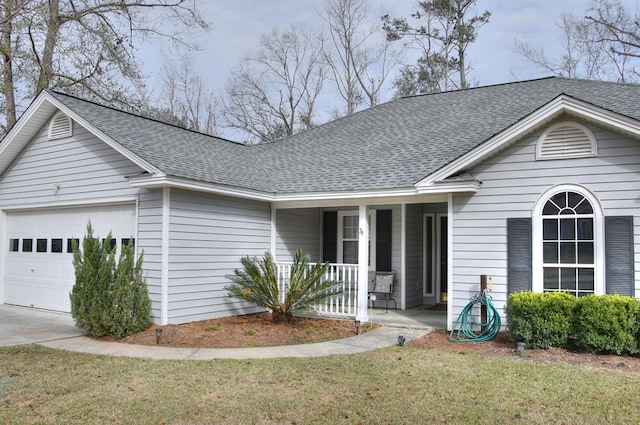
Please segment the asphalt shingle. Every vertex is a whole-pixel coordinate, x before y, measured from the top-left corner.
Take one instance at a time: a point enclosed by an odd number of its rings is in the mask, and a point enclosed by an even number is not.
[[[527,116],[559,96],[564,94],[640,121],[640,85],[634,85],[553,77],[543,79],[401,98],[268,144],[247,146],[190,131],[101,106],[59,93],[52,94],[121,145],[160,169],[167,175],[272,193],[328,192],[411,188],[419,181]]]

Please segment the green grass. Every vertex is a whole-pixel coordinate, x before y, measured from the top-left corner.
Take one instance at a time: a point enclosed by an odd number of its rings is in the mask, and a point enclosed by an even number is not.
[[[463,424],[636,424],[640,422],[640,374],[623,370],[610,370],[561,364],[537,364],[515,356],[511,358],[486,357],[470,354],[398,346],[356,355],[298,359],[183,361],[160,361],[98,356],[53,350],[38,346],[0,348],[0,424],[279,424],[388,424],[440,423]]]

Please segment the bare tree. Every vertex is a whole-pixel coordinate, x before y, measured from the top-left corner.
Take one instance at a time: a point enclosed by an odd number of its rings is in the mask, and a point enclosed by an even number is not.
[[[205,80],[194,68],[192,56],[183,55],[176,61],[168,61],[163,68],[163,82],[159,100],[153,103],[158,106],[150,113],[152,117],[190,129],[212,135],[220,135],[220,130],[218,124],[220,106],[216,97],[211,90],[207,88]]]
[[[137,93],[143,85],[139,62],[136,57],[137,43],[149,38],[160,37],[190,48],[195,47],[188,42],[188,33],[207,29],[209,25],[201,18],[193,0],[35,0],[27,1],[5,0],[3,4],[2,48],[4,57],[2,84],[6,122],[3,126],[5,130],[13,125],[21,104],[45,88],[54,88],[122,107],[135,107]]]
[[[421,57],[416,65],[408,65],[400,78],[417,78],[417,81],[397,81],[395,86],[407,89],[434,91],[446,91],[452,87],[463,89],[468,87],[467,74],[471,71],[466,59],[467,48],[477,39],[477,30],[489,21],[490,11],[485,11],[478,15],[470,15],[477,0],[432,0],[418,2],[419,10],[411,14],[418,25],[412,25],[404,18],[391,18],[388,14],[382,17],[387,36],[391,40],[411,39],[410,44],[418,47],[422,52]]]
[[[562,14],[558,26],[561,31],[560,43],[563,49],[559,57],[548,57],[542,48],[534,47],[529,39],[515,39],[515,47],[518,52],[537,67],[556,75],[569,77],[626,82],[638,81],[636,54],[638,50],[630,41],[635,25],[634,20],[628,15],[620,3],[601,0],[592,4],[590,11],[595,12],[595,17],[577,18],[570,14]]]
[[[373,106],[377,104],[380,98],[381,92],[390,73],[398,63],[398,55],[391,47],[391,43],[386,38],[378,26],[373,24],[370,19],[370,7],[367,0],[327,0],[322,18],[328,28],[328,39],[323,44],[323,53],[328,65],[330,77],[335,83],[338,92],[346,104],[346,116],[354,113],[357,107],[362,104]]]
[[[326,77],[322,59],[321,48],[314,38],[300,28],[292,27],[284,32],[275,27],[269,34],[262,36],[258,52],[245,56],[237,67],[233,70],[225,87],[225,96],[223,100],[223,115],[227,127],[239,130],[246,134],[246,142],[268,142],[313,126],[315,103]]]

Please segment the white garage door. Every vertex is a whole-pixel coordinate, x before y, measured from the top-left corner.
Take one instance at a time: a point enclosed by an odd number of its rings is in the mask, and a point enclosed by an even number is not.
[[[34,210],[30,211],[9,212],[7,216],[7,230],[9,246],[7,251],[5,283],[5,303],[66,312],[70,312],[70,304],[69,295],[75,280],[71,248],[73,239],[81,241],[85,234],[88,221],[91,221],[95,237],[105,238],[110,230],[119,250],[122,243],[128,243],[135,234],[135,204],[75,208]]]

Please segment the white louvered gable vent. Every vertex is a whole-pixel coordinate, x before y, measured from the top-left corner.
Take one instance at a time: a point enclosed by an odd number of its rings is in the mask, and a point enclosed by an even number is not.
[[[573,122],[561,122],[550,127],[541,135],[537,143],[536,152],[536,160],[552,159],[575,158],[597,156],[597,144],[592,132],[586,126]]]
[[[58,112],[53,118],[50,123],[48,133],[48,139],[51,140],[59,139],[72,136],[73,132],[73,121],[68,116],[61,112]]]

